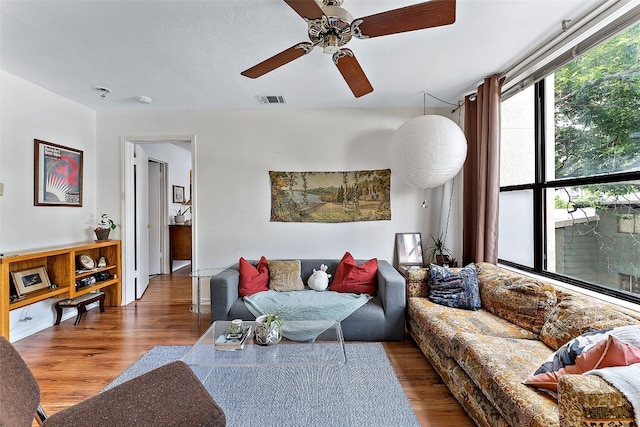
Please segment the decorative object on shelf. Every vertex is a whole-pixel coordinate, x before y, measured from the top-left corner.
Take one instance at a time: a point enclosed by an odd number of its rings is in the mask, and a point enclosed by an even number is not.
[[[110,229],[96,229],[95,232],[97,240],[109,240]]]
[[[183,206],[186,208],[185,213],[185,215],[188,211],[190,215],[189,219],[186,219],[185,217],[185,225],[191,225],[192,219],[191,221],[192,213],[192,200],[191,198],[185,202]]]
[[[96,268],[96,262],[90,255],[86,254],[82,254],[77,256],[77,262],[79,266],[83,269],[90,270]]]
[[[101,256],[98,261],[97,266],[99,268],[103,268],[107,266],[107,262],[104,256]]]
[[[83,278],[76,280],[76,290],[87,287],[95,285],[97,282],[97,278],[93,275],[91,276],[83,277]]]
[[[38,267],[27,270],[13,272],[11,273],[15,288],[19,295],[21,295],[46,288],[50,288],[51,284],[45,267],[43,266]]]
[[[255,342],[260,345],[270,345],[277,344],[282,338],[282,331],[283,319],[276,313],[272,314],[267,314],[259,316],[256,320],[256,324],[254,338]]]
[[[97,281],[105,281],[110,279],[111,277],[111,276],[109,272],[103,271],[104,272],[99,272],[94,275]]]
[[[185,201],[185,191],[184,186],[173,185],[173,203],[184,203]]]
[[[328,223],[391,220],[390,188],[391,176],[391,169],[327,172],[299,172],[269,171],[271,186],[271,222],[317,222]]]
[[[97,227],[94,229],[97,239],[98,240],[109,240],[110,231],[116,229],[117,225],[105,212],[100,215],[100,220]]]
[[[83,151],[82,151],[36,139],[34,139],[34,206],[59,206],[82,207],[83,183]]]
[[[179,209],[178,209],[176,214],[174,217],[174,222],[177,224],[184,224],[186,220],[186,213],[190,211],[191,207],[191,201],[190,199],[187,203],[183,203]]]

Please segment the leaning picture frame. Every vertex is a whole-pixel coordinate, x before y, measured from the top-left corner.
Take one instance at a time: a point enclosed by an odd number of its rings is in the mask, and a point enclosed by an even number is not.
[[[185,201],[185,190],[184,186],[173,185],[173,203],[184,203]]]
[[[83,197],[83,151],[40,140],[34,138],[34,206],[57,206],[82,207]]]
[[[396,233],[396,249],[398,265],[410,266],[409,265],[419,266],[424,265],[422,244],[421,237],[421,233],[417,232],[410,233]]]
[[[13,272],[11,273],[16,291],[21,295],[42,289],[52,287],[45,267],[41,266],[27,270]]]

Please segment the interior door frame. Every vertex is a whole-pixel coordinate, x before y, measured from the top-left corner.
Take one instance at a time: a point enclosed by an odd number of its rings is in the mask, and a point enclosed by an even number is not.
[[[187,142],[191,143],[192,187],[193,198],[192,213],[192,267],[196,267],[196,240],[197,232],[196,209],[196,201],[197,188],[195,155],[196,139],[194,134],[185,136],[124,136],[120,137],[122,158],[121,184],[121,216],[123,220],[121,225],[122,245],[122,280],[122,304],[127,305],[135,300],[135,282],[137,275],[137,271],[135,267],[135,209],[135,199],[133,190],[134,182],[134,153],[136,144],[151,144],[179,142]],[[163,231],[164,239],[163,252],[169,254],[168,228]],[[192,300],[196,298],[193,284],[192,286]]]
[[[161,224],[167,224],[169,219],[167,198],[168,190],[168,164],[164,161],[149,157],[148,162],[157,164],[159,168],[160,180],[159,186],[160,190],[159,199],[159,222],[155,225],[159,230],[159,243],[161,255],[162,256],[160,264],[160,274],[167,274],[170,272],[169,267],[170,262],[169,258],[168,245],[166,241],[168,237],[167,233],[162,230]],[[151,245],[149,245],[150,251],[151,249]]]

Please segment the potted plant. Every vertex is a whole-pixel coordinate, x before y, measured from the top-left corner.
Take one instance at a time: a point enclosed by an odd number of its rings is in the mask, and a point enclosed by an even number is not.
[[[189,211],[190,207],[183,203],[181,206],[177,211],[176,215],[174,216],[174,220],[176,224],[181,224],[185,223],[185,214]]]
[[[452,266],[455,261],[453,257],[452,251],[445,246],[445,241],[446,237],[441,233],[437,237],[430,235],[431,239],[433,243],[429,249],[430,251],[429,255],[431,260],[435,261],[436,264],[443,266]]]
[[[256,324],[254,338],[256,343],[262,345],[270,345],[278,343],[282,338],[282,326],[284,321],[277,312],[272,314],[265,314],[256,318]]]
[[[110,231],[116,228],[117,224],[110,218],[107,213],[100,214],[100,219],[98,224],[94,231],[98,240],[108,240],[109,238]]]

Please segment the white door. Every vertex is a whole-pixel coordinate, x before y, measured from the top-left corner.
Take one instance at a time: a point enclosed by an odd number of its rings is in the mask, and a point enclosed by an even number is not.
[[[162,274],[162,246],[161,242],[162,222],[161,208],[164,203],[162,179],[163,180],[162,174],[163,164],[153,160],[149,160],[148,165],[148,214],[149,252],[149,261],[148,274],[153,275]]]
[[[135,149],[135,185],[136,201],[135,205],[136,243],[136,284],[135,289],[136,299],[140,299],[149,285],[149,281],[149,201],[148,156],[140,144],[136,144]]]

